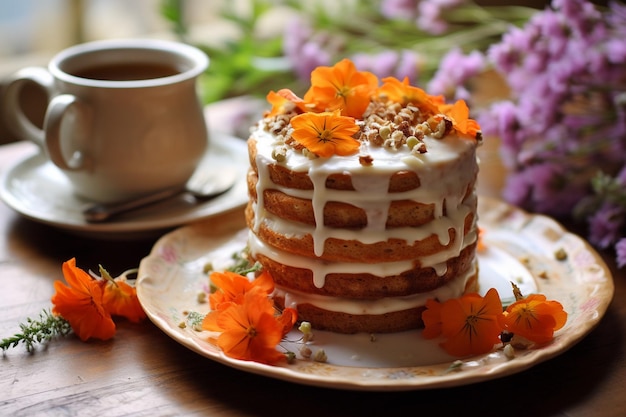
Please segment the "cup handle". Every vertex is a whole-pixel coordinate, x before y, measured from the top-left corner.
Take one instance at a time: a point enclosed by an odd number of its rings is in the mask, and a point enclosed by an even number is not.
[[[8,127],[18,136],[24,139],[30,140],[38,145],[43,149],[44,147],[45,136],[44,132],[32,123],[25,115],[20,106],[20,95],[23,87],[29,82],[34,82],[45,90],[49,98],[53,95],[54,87],[54,80],[52,76],[45,68],[39,67],[27,67],[18,71],[8,78],[5,86],[3,103],[5,120]]]
[[[53,98],[50,102],[47,109],[44,121],[45,141],[46,148],[50,159],[53,163],[62,169],[67,170],[79,170],[88,168],[88,161],[84,153],[77,149],[71,149],[72,155],[68,158],[64,155],[63,148],[63,142],[67,142],[67,138],[62,141],[62,135],[61,133],[64,117],[71,117],[74,133],[80,138],[85,138],[91,122],[89,107],[75,96],[70,94],[61,94]]]

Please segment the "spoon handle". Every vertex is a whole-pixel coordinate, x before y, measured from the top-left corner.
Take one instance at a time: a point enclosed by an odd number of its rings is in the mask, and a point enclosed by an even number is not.
[[[106,221],[116,215],[136,209],[159,201],[164,200],[182,193],[187,190],[183,187],[174,187],[135,199],[121,202],[109,203],[98,203],[91,206],[83,211],[83,215],[86,221],[90,223],[97,223]]]

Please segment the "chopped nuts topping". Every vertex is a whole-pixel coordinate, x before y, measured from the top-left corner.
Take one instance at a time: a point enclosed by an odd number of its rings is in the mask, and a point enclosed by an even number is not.
[[[359,163],[363,166],[371,166],[373,163],[373,158],[369,155],[362,155],[364,156],[359,156]]]
[[[403,106],[399,103],[392,103],[378,100],[371,102],[363,116],[363,120],[355,120],[360,129],[355,136],[358,140],[369,143],[374,146],[397,150],[406,144],[411,154],[416,155],[427,153],[427,147],[423,140],[426,135],[430,135],[435,138],[442,139],[453,130],[453,121],[445,115],[436,115],[426,119],[418,107],[411,104]],[[318,157],[309,151],[291,137],[292,129],[290,125],[291,118],[297,114],[295,109],[287,113],[265,118],[261,124],[266,131],[276,136],[276,146],[271,156],[278,162],[285,161],[287,146],[311,159]],[[373,160],[369,157],[359,157],[359,162],[364,166],[372,165]]]

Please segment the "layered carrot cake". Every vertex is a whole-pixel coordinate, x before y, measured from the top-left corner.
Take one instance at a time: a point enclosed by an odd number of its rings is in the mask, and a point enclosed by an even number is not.
[[[443,100],[395,78],[378,79],[371,73],[359,72],[350,61],[344,60],[332,67],[320,67],[312,73],[310,88],[302,99],[287,89],[267,95],[273,109],[252,129],[248,143],[251,168],[248,175],[249,203],[246,208],[250,253],[274,278],[276,289],[273,299],[279,307],[294,307],[300,320],[310,322],[313,328],[344,333],[369,332],[395,332],[421,327],[421,310],[428,298],[446,300],[477,289],[477,264],[475,254],[477,239],[475,185],[478,171],[476,148],[481,139],[478,125],[468,117],[468,108],[462,100],[448,105]]]

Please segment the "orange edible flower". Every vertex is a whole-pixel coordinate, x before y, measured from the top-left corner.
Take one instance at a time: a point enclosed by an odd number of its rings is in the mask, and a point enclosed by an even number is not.
[[[508,306],[505,313],[504,323],[506,330],[539,344],[547,343],[553,339],[554,331],[558,330],[565,325],[567,318],[567,313],[563,310],[563,306],[558,301],[547,301],[545,296],[541,294],[533,294]]]
[[[345,156],[355,154],[359,149],[361,143],[352,136],[360,130],[353,118],[345,116],[341,116],[338,110],[334,112],[310,113],[304,113],[296,116],[291,119],[291,124],[294,130],[291,136],[310,151],[321,157],[328,157],[335,155]]]
[[[68,321],[74,332],[83,342],[91,338],[106,340],[112,338],[115,333],[115,325],[109,313],[104,309],[104,281],[95,280],[86,272],[76,266],[75,257],[63,263],[62,269],[64,277],[68,285],[58,280],[54,282],[55,293],[51,300],[54,306],[52,312]]]
[[[441,314],[441,310],[442,304],[434,299],[428,299],[425,304],[426,310],[422,314],[422,319],[424,323],[424,329],[422,335],[427,339],[432,339],[440,336],[442,332]]]
[[[402,104],[404,106],[411,104],[418,107],[425,117],[429,117],[439,113],[439,105],[443,104],[444,100],[442,96],[433,96],[428,94],[422,89],[410,85],[408,77],[401,81],[393,77],[387,77],[382,80],[384,84],[379,89],[379,94],[394,102]]]
[[[272,117],[281,114],[287,113],[295,108],[299,108],[300,110],[304,110],[304,101],[289,89],[282,89],[277,92],[271,91],[267,94],[266,98],[269,103],[272,104],[272,108],[267,117]]]
[[[440,105],[440,111],[451,119],[453,123],[453,128],[461,135],[467,136],[475,139],[480,136],[481,132],[479,124],[474,120],[469,118],[469,108],[464,100],[457,100],[454,105]]]
[[[269,364],[274,364],[287,358],[275,348],[285,335],[286,322],[291,323],[291,327],[295,321],[295,315],[292,309],[286,309],[282,317],[275,317],[275,310],[272,302],[264,291],[259,288],[254,288],[243,296],[240,304],[233,302],[226,302],[212,321],[216,328],[210,328],[206,330],[218,330],[222,332],[216,339],[217,344],[227,356],[237,359],[253,361]],[[206,328],[203,321],[203,328]]]
[[[492,350],[494,346],[500,342],[499,336],[502,329],[502,305],[497,291],[491,288],[484,297],[474,293],[466,294],[458,298],[448,300],[433,309],[433,300],[427,305],[427,309],[422,316],[424,321],[424,337],[433,338],[441,335],[444,339],[440,345],[450,354],[458,357],[486,353]]]
[[[133,323],[138,323],[147,317],[137,298],[136,288],[128,284],[125,277],[122,276],[114,279],[107,279],[104,287],[103,302],[104,309],[112,315],[124,317]]]
[[[225,272],[213,272],[210,277],[212,284],[218,286],[218,290],[211,294],[210,299],[211,310],[205,317],[202,323],[202,329],[210,331],[217,331],[222,333],[214,341],[226,355],[237,359],[257,361],[262,363],[273,364],[285,359],[285,355],[277,351],[276,347],[285,335],[290,331],[297,319],[296,310],[286,307],[281,314],[277,316],[273,303],[269,297],[274,287],[273,279],[268,272],[264,272],[252,281],[241,275],[227,271]]]
[[[361,118],[369,105],[370,100],[378,85],[378,78],[372,73],[364,71],[358,71],[352,61],[345,59],[330,67],[319,67],[311,72],[311,86],[304,97],[304,101],[313,105],[317,112],[340,110],[343,115],[355,118]]]
[[[262,273],[252,281],[242,275],[228,271],[223,272],[212,272],[210,276],[210,281],[218,289],[209,296],[209,300],[211,309],[217,309],[220,304],[233,301],[238,302],[243,295],[254,288],[260,288],[268,295],[274,290],[274,283],[271,276],[267,271]]]

